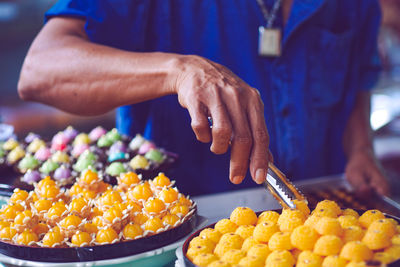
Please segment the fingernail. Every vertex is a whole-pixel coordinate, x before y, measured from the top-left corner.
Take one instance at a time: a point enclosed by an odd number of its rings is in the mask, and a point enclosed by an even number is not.
[[[243,177],[239,176],[235,176],[235,178],[234,176],[232,180],[233,182],[233,183],[237,184],[241,183],[241,182],[243,179]]]
[[[255,176],[256,181],[259,185],[260,184],[264,181],[266,177],[265,170],[260,168],[261,169],[257,169]]]

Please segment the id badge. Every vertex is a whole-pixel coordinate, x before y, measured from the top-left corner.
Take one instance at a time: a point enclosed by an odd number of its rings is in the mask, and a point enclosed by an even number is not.
[[[278,29],[267,28],[263,26],[259,26],[259,47],[258,51],[259,55],[264,56],[274,56],[276,57],[281,55],[281,31],[282,30]]]

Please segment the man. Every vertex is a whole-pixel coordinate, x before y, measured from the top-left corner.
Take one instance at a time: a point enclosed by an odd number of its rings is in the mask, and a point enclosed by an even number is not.
[[[345,168],[348,179],[358,190],[363,191],[373,188],[380,193],[387,193],[387,185],[373,154],[368,116],[369,112],[369,91],[380,69],[376,59],[376,35],[379,22],[378,5],[375,1],[278,0],[258,1],[199,0],[169,1],[94,1],[60,0],[46,15],[47,22],[33,43],[25,60],[19,83],[19,93],[23,99],[38,101],[78,114],[98,114],[120,106],[117,112],[117,127],[124,133],[142,132],[158,144],[180,154],[180,165],[173,176],[185,193],[198,194],[222,191],[255,185],[248,179],[244,179],[248,168],[253,179],[259,184],[264,180],[268,163],[272,158],[268,150],[268,144],[278,166],[292,179],[308,178],[343,172]],[[263,28],[276,46],[272,56],[259,51],[266,43],[259,42],[259,27],[267,24],[275,29]],[[221,156],[210,154],[208,144],[196,143],[194,136],[202,143],[211,143],[210,151]],[[212,119],[212,129],[209,128],[208,116]],[[282,41],[276,33],[282,32]],[[224,154],[230,147],[230,155]],[[228,175],[232,184],[225,179]]]

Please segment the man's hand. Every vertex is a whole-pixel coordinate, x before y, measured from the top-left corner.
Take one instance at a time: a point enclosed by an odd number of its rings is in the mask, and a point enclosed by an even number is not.
[[[222,154],[226,152],[231,144],[230,177],[231,182],[238,184],[242,182],[250,165],[250,171],[254,181],[260,183],[265,180],[269,157],[269,138],[264,117],[264,107],[258,91],[247,84],[228,69],[221,65],[198,56],[183,56],[178,62],[178,68],[180,72],[173,87],[178,95],[179,103],[188,110],[192,120],[191,125],[197,139],[203,143],[212,142],[210,150],[216,154]],[[208,116],[212,118],[212,130],[209,125]]]
[[[383,173],[382,168],[374,155],[373,151],[369,150],[365,151],[355,152],[349,159],[345,170],[346,178],[350,183],[356,190],[361,195],[367,196],[373,190],[380,194],[385,195],[389,194],[389,186],[387,181]]]

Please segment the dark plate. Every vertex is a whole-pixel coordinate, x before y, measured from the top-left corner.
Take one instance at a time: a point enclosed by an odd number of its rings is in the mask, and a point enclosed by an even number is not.
[[[156,249],[172,243],[180,239],[195,229],[197,222],[197,209],[186,221],[184,221],[181,225],[166,231],[159,234],[130,241],[126,241],[113,244],[76,248],[49,248],[22,246],[10,244],[4,242],[0,242],[0,253],[12,257],[31,261],[50,262],[71,262],[92,261],[109,259],[129,256]]]
[[[189,236],[185,241],[182,247],[182,251],[183,255],[184,263],[186,267],[199,267],[192,262],[190,260],[186,255],[186,253],[188,249],[190,241],[195,237],[199,235],[200,232],[206,228],[214,228],[214,227],[216,223],[213,223],[200,229],[194,233]],[[400,259],[386,266],[390,267],[393,267],[400,266]],[[400,223],[400,218],[387,214],[385,214],[386,217],[394,219]],[[357,210],[358,213],[361,214],[365,211]],[[279,213],[280,213],[281,209],[277,210],[273,210],[275,211]],[[260,213],[262,212],[257,212],[257,217]],[[372,266],[381,266],[379,265],[369,265]],[[377,263],[371,261],[371,264]]]

